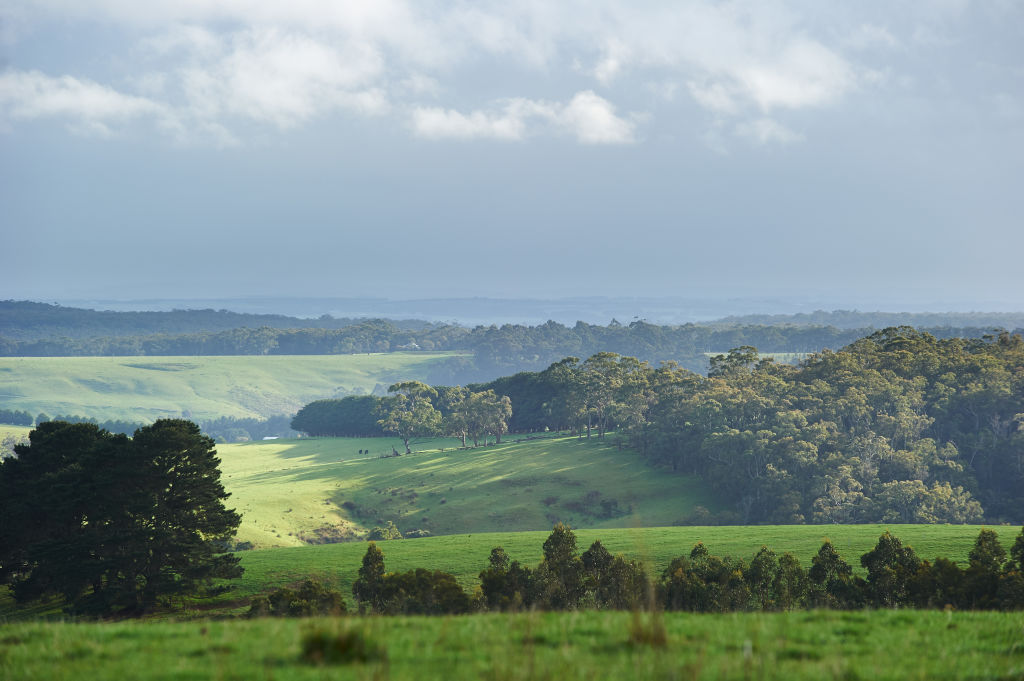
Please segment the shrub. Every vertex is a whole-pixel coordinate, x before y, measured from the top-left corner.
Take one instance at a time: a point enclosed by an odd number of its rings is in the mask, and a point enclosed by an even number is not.
[[[327,588],[317,580],[307,579],[296,590],[286,587],[275,590],[268,595],[255,596],[250,603],[250,609],[247,614],[248,617],[306,617],[320,615],[333,615],[344,614],[347,609],[341,593]]]
[[[337,633],[316,629],[303,634],[301,659],[311,664],[329,665],[363,663],[374,660],[387,661],[387,655],[384,649],[372,641],[361,631],[350,629]]]
[[[402,534],[392,521],[388,521],[385,527],[378,526],[373,528],[366,539],[373,541],[383,540],[402,539]]]
[[[409,531],[405,534],[405,538],[408,539],[428,537],[431,536],[431,532],[429,530],[421,529],[415,529]]]

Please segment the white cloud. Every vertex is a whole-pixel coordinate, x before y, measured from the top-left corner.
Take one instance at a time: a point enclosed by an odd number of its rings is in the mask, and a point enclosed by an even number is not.
[[[122,125],[134,119],[145,118],[167,119],[168,113],[163,106],[147,98],[123,93],[89,80],[81,80],[70,76],[52,77],[37,71],[8,70],[0,74],[0,116],[10,120],[31,120],[48,118],[62,120],[76,133],[106,136],[112,134],[114,126]]]
[[[735,77],[761,109],[765,111],[779,107],[792,109],[824,105],[836,100],[853,86],[854,80],[851,70],[846,62],[818,43],[812,41],[798,40],[787,46],[775,59],[762,63],[747,65],[737,71]]]
[[[138,73],[123,74],[118,82],[140,83],[140,91],[172,110],[191,127],[233,126],[238,118],[286,130],[329,116],[342,114],[412,116],[418,135],[435,136],[515,138],[539,121],[571,131],[584,144],[634,140],[634,121],[620,118],[596,99],[578,98],[591,85],[610,90],[619,102],[633,82],[683,84],[697,106],[729,126],[779,116],[782,111],[837,108],[844,98],[901,78],[877,59],[914,43],[914,30],[944,29],[965,10],[962,0],[941,0],[936,20],[928,8],[907,7],[879,22],[878,12],[785,0],[682,0],[676,3],[587,0],[451,3],[417,2],[410,0],[218,0],[94,0],[8,0],[0,15],[25,17],[22,22],[44,27],[47,21],[88,27],[92,21],[117,27],[144,57]],[[547,114],[506,111],[512,92],[494,92],[493,84],[505,82],[531,106],[552,109]],[[501,103],[486,110],[464,102],[478,89],[481,70],[495,73],[484,97]],[[549,105],[523,87],[534,78],[546,98],[569,103]],[[423,97],[437,98],[429,108],[420,104]],[[457,108],[446,96],[462,102]]]
[[[215,60],[183,69],[181,74],[186,96],[194,113],[200,118],[214,119],[225,113],[271,123],[282,129],[290,128],[334,109],[343,108],[370,115],[386,112],[388,105],[386,95],[373,84],[384,67],[381,57],[370,45],[350,44],[339,50],[303,35],[283,34],[275,30],[242,32],[233,36],[224,54]]]
[[[412,127],[417,135],[432,139],[480,139],[519,140],[528,136],[530,125],[535,129],[546,127],[573,135],[581,144],[618,144],[634,142],[635,123],[616,116],[613,104],[591,91],[578,92],[567,104],[518,98],[505,101],[490,111],[473,111],[467,114],[454,110],[435,107],[418,107],[412,111]]]
[[[432,139],[480,139],[519,140],[525,135],[525,121],[523,116],[512,107],[507,107],[504,112],[491,112],[475,111],[467,114],[435,107],[416,107],[412,113],[412,125],[417,135]]]
[[[556,114],[555,118],[560,124],[573,132],[582,144],[619,144],[634,142],[634,124],[615,115],[615,108],[611,103],[590,91],[576,93],[568,105]]]

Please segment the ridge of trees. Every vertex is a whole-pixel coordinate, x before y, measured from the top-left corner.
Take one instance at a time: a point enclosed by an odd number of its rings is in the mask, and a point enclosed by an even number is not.
[[[919,313],[846,310],[816,310],[808,313],[782,314],[757,314],[731,315],[706,323],[712,326],[740,325],[754,325],[829,326],[842,329],[861,329],[872,327],[879,329],[895,326],[912,326],[920,328],[994,328],[1019,329],[1024,327],[1024,312],[925,312]]]
[[[188,334],[227,331],[246,327],[253,328],[265,327],[281,329],[300,328],[339,329],[369,320],[365,318],[336,318],[326,314],[315,319],[301,318],[278,314],[239,313],[227,310],[199,309],[160,311],[104,311],[28,301],[2,300],[0,304],[0,335],[17,340],[38,340],[48,338],[82,339],[96,337],[140,336],[158,334]],[[388,320],[392,324],[401,329],[419,329],[432,326],[430,322],[418,320]]]
[[[981,529],[964,568],[944,557],[924,561],[887,530],[874,547],[859,558],[867,577],[858,576],[827,538],[806,570],[798,557],[762,546],[750,560],[713,555],[703,543],[696,544],[688,554],[678,556],[654,579],[643,563],[610,553],[598,540],[580,554],[572,528],[558,523],[546,539],[540,564],[532,568],[510,558],[501,546],[491,550],[487,566],[479,573],[480,587],[471,598],[448,573],[420,568],[403,573],[387,573],[382,549],[374,542],[369,543],[352,590],[360,613],[393,614],[458,614],[470,611],[573,610],[583,609],[688,611],[692,612],[785,611],[806,608],[850,609],[916,607],[973,610],[1024,610],[1024,528],[1007,554],[994,530]],[[268,614],[263,599],[252,614]]]

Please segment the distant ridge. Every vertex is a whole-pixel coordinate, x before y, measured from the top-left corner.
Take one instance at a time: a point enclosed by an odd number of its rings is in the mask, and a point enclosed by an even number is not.
[[[277,314],[243,313],[226,310],[202,309],[159,311],[102,311],[37,302],[5,300],[0,302],[0,336],[20,341],[62,337],[71,338],[114,337],[161,334],[182,334],[225,331],[234,329],[266,327],[280,329],[340,329],[367,321],[367,318],[336,318],[326,315],[310,319]],[[413,320],[388,320],[395,326],[402,329],[420,329],[430,326],[429,322]]]
[[[844,329],[884,328],[905,325],[920,328],[1000,328],[1008,330],[1024,328],[1024,312],[863,312],[855,310],[816,311],[808,313],[782,314],[752,314],[727,316],[707,323],[712,326],[747,326],[754,325],[777,326],[827,326]]]

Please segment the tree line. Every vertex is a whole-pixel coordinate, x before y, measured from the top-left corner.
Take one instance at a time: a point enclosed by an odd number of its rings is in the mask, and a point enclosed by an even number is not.
[[[476,611],[655,610],[710,613],[807,609],[918,608],[955,608],[965,610],[1019,610],[1024,608],[1024,530],[1019,534],[1008,554],[993,530],[981,529],[963,568],[944,557],[924,561],[888,531],[881,535],[875,547],[859,557],[865,576],[857,575],[827,538],[806,569],[796,556],[763,546],[748,560],[713,555],[703,543],[696,544],[688,554],[677,556],[659,575],[653,576],[643,563],[610,553],[598,539],[581,554],[571,528],[558,523],[543,545],[543,559],[533,568],[510,558],[502,547],[494,547],[479,577],[479,589],[470,597],[450,573],[420,568],[403,572],[387,572],[381,547],[370,541],[351,591],[361,614],[459,614]],[[249,616],[337,614],[346,611],[343,596],[309,580],[298,589],[283,588],[252,600]]]
[[[708,371],[707,354],[747,345],[758,347],[764,353],[806,353],[839,349],[874,331],[871,327],[847,328],[819,325],[735,324],[692,324],[666,326],[637,321],[624,325],[614,321],[605,326],[579,322],[570,327],[553,321],[534,326],[511,324],[467,328],[458,325],[376,320],[335,320],[318,325],[306,319],[309,324],[276,326],[269,324],[178,333],[150,333],[96,335],[76,332],[63,335],[18,337],[0,323],[0,356],[111,356],[344,354],[406,351],[461,351],[469,354],[438,363],[429,379],[430,383],[463,383],[488,380],[520,371],[538,371],[567,356],[587,357],[600,352],[612,352],[653,363],[672,361],[698,374]],[[936,338],[978,338],[993,331],[990,327],[943,326],[927,329]],[[284,318],[298,324],[304,320]]]
[[[0,300],[0,336],[18,340],[37,340],[49,338],[68,339],[82,339],[104,337],[193,334],[226,331],[247,327],[338,329],[367,320],[363,318],[336,318],[326,314],[314,319],[275,314],[240,313],[226,310],[202,309],[159,311],[102,311],[27,301]],[[430,326],[429,322],[418,320],[392,320],[393,324],[401,328],[419,329]]]

